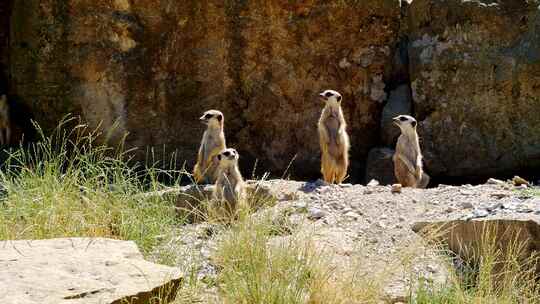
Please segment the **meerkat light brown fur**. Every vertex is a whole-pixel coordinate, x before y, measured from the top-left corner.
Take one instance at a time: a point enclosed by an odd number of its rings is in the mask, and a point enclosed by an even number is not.
[[[10,116],[9,112],[10,112],[7,96],[3,94],[0,98],[0,145],[9,145],[11,140],[11,129]]]
[[[321,154],[321,172],[325,181],[329,183],[342,183],[346,176],[349,163],[348,154],[350,145],[348,135],[346,132],[346,124],[341,106],[342,97],[338,92],[331,90],[327,90],[319,94],[321,100],[325,102],[325,106],[321,114],[318,124],[318,126]]]
[[[218,174],[213,195],[217,201],[228,203],[231,208],[236,207],[240,201],[244,200],[245,188],[245,184],[238,166],[239,154],[235,149],[229,148],[219,153],[217,157],[219,161]]]
[[[395,124],[400,128],[401,134],[398,139],[394,156],[393,157],[395,176],[399,183],[406,187],[425,188],[429,182],[429,176],[423,171],[422,158],[418,137],[416,129],[417,125],[417,121],[412,117],[408,115],[399,115],[393,119]]]
[[[226,145],[224,131],[224,116],[220,111],[214,110],[210,110],[205,112],[200,118],[201,122],[207,125],[207,129],[204,132],[199,150],[196,164],[193,171],[195,182],[200,183],[215,183],[219,160],[216,157],[220,152],[226,148]]]

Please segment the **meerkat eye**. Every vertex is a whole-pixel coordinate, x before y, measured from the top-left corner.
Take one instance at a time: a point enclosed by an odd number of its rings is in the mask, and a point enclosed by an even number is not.
[[[225,156],[229,156],[231,154],[229,153],[231,152],[227,151],[223,153]]]
[[[204,117],[204,118],[209,119],[213,116],[210,114],[206,114]]]
[[[333,94],[331,92],[327,92],[327,94],[326,92],[324,96],[327,97],[331,97]]]
[[[401,116],[399,119],[400,121],[404,122],[408,119],[405,117]]]

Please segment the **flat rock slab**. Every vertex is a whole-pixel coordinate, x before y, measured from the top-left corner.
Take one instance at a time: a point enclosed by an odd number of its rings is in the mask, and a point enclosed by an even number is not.
[[[104,304],[109,303],[148,303],[153,298],[172,301],[181,282],[181,275],[178,269],[145,261],[135,242],[98,238],[58,238],[60,239],[5,241],[0,241],[0,303],[37,303],[41,304],[88,303]]]
[[[464,260],[471,261],[481,256],[487,245],[491,245],[491,241],[499,249],[503,252],[508,252],[518,244],[522,249],[519,253],[521,262],[526,263],[530,257],[537,255],[540,249],[540,225],[538,217],[532,220],[528,214],[522,216],[518,213],[513,216],[490,216],[483,218],[468,220],[441,220],[421,221],[417,222],[413,225],[412,230],[435,240],[441,241],[448,246],[448,249],[457,254]],[[536,265],[536,272],[540,274],[540,265]]]

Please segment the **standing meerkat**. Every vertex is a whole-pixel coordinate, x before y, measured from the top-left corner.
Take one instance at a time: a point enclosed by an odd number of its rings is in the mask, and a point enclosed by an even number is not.
[[[7,97],[5,94],[0,97],[0,145],[9,145],[11,140],[11,132],[10,113],[9,115],[10,110]]]
[[[325,181],[329,183],[342,183],[346,176],[349,163],[348,154],[350,145],[348,135],[346,132],[346,124],[341,106],[342,97],[340,93],[332,90],[327,90],[319,94],[320,99],[325,102],[325,106],[321,114],[318,124],[321,154],[321,172]]]
[[[215,199],[221,202],[227,202],[230,207],[234,207],[244,198],[245,190],[245,185],[238,166],[239,154],[235,149],[227,148],[217,155],[217,159],[219,160],[218,174],[213,195]]]
[[[395,176],[399,183],[406,187],[421,188],[425,188],[429,182],[429,176],[423,171],[422,158],[418,137],[416,129],[417,125],[417,121],[412,116],[406,115],[400,115],[393,118],[394,122],[401,130],[401,134],[398,139],[394,156],[393,157]]]
[[[226,148],[226,145],[224,131],[224,116],[220,111],[214,110],[210,110],[205,112],[200,118],[201,121],[208,126],[204,133],[198,153],[197,162],[193,170],[195,182],[200,183],[215,183],[218,165],[219,162],[216,157],[220,152]]]

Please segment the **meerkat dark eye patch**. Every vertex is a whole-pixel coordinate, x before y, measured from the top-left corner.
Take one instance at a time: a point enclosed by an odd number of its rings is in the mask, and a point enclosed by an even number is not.
[[[223,155],[227,156],[227,157],[231,155],[229,151],[227,151],[223,153]]]
[[[399,118],[400,121],[404,122],[408,119],[406,118],[402,116],[402,117]]]
[[[327,97],[331,97],[333,94],[331,92],[327,92],[327,94],[326,92],[324,96]]]
[[[412,121],[411,124],[413,127],[416,127],[417,123],[416,121]]]
[[[209,119],[213,116],[211,114],[207,114],[203,117],[206,119]]]

